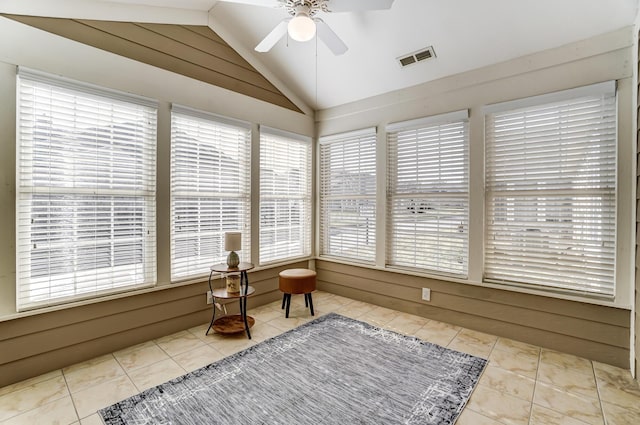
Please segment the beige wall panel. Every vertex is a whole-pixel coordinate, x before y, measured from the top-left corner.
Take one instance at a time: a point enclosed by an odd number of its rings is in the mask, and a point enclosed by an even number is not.
[[[322,261],[315,261],[320,289],[383,306],[497,335],[510,338],[629,368],[630,312],[626,310],[538,296],[437,280]],[[431,287],[431,303],[420,300],[421,287]]]
[[[323,270],[319,275],[318,279],[323,282],[346,286],[357,289],[416,303],[422,307],[416,313],[422,316],[429,317],[429,311],[437,308],[491,318],[496,320],[556,333],[629,349],[629,326],[623,327],[570,317],[563,310],[556,313],[542,312],[495,302],[437,292],[432,289],[430,302],[421,301],[421,289],[401,286],[394,280],[385,282],[351,276],[345,281],[343,274]]]
[[[504,337],[568,353],[624,368],[629,368],[629,353],[627,349],[594,342],[533,328],[525,327],[484,317],[432,307],[429,310],[429,318]],[[342,285],[319,281],[318,288],[332,293],[413,314],[420,315],[424,310],[425,306],[419,303],[402,300]],[[317,308],[322,309],[320,303]]]
[[[136,23],[136,25],[180,43],[208,53],[211,55],[251,71],[260,75],[255,69],[234,50],[227,44],[218,37],[219,41],[213,40],[194,30],[199,27],[146,23]],[[210,34],[215,34],[213,31],[209,30]]]
[[[211,318],[211,306],[206,304],[206,293],[208,286],[206,280],[195,284],[176,286],[166,289],[49,312],[0,322],[0,382],[1,386],[82,361],[145,341],[209,322]],[[252,308],[280,299],[281,295],[278,289],[278,273],[287,268],[306,267],[307,261],[248,273],[249,283],[256,288],[256,294],[248,299],[248,307]],[[235,315],[239,310],[238,301],[228,302],[228,312]],[[224,283],[217,278],[212,281],[215,287],[221,287]]]
[[[199,312],[181,316],[171,320],[152,323],[147,326],[130,329],[124,332],[105,336],[86,341],[80,344],[67,346],[57,350],[38,354],[32,356],[19,359],[13,362],[0,364],[0,387],[61,368],[146,341],[196,326],[208,322],[210,315],[206,312]]]
[[[79,20],[77,22],[97,30],[131,42],[185,62],[205,68],[209,70],[255,86],[279,95],[278,90],[265,78],[256,71],[237,65],[226,60],[222,60],[206,50],[201,50],[193,47],[189,44],[178,42],[161,34],[149,30],[135,23]],[[217,45],[217,43],[210,42],[209,44]]]
[[[208,27],[196,26],[188,26],[189,29],[203,36],[219,43],[221,43],[226,44],[226,43],[218,34],[211,30],[212,29]]]
[[[123,35],[113,35],[70,19],[47,18],[11,15],[3,15],[3,16],[70,39],[117,54],[135,60],[230,90],[298,112],[301,112],[293,103],[271,84],[269,90],[251,83],[224,74],[213,61],[211,65],[213,69],[194,64],[181,57],[174,57],[129,40]],[[218,65],[227,66],[227,62],[220,59]],[[203,27],[203,32],[212,31],[207,27]],[[167,42],[176,43],[169,39],[166,39]],[[254,76],[251,81],[256,81]]]
[[[324,269],[343,274],[358,276],[366,279],[379,280],[417,288],[428,287],[433,291],[504,304],[544,312],[555,313],[560,312],[564,315],[624,327],[629,327],[629,314],[627,310],[564,300],[510,291],[465,284],[459,284],[435,279],[341,264],[318,260],[315,265],[319,272]]]

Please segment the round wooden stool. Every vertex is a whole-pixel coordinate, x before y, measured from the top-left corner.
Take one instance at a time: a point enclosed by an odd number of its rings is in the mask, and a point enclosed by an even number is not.
[[[286,308],[286,318],[288,318],[289,314],[291,299],[291,294],[305,294],[305,307],[309,307],[312,316],[314,316],[313,302],[311,293],[316,289],[316,272],[308,269],[287,269],[279,273],[279,288],[283,293],[282,309]]]

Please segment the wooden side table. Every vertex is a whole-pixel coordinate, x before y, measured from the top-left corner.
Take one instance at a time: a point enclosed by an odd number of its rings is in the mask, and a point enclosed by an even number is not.
[[[219,333],[230,334],[246,331],[247,337],[251,340],[250,328],[255,324],[255,319],[247,315],[247,298],[255,292],[255,288],[249,285],[247,271],[254,268],[254,264],[241,262],[238,267],[232,268],[228,267],[227,264],[217,264],[210,267],[210,274],[208,282],[213,301],[213,310],[211,322],[206,332],[206,336],[211,329]],[[232,273],[240,273],[240,292],[236,293],[227,293],[226,284],[224,288],[214,289],[212,285],[212,277],[213,273],[220,273],[224,275]],[[240,314],[223,316],[216,319],[216,299],[238,299],[240,304]]]

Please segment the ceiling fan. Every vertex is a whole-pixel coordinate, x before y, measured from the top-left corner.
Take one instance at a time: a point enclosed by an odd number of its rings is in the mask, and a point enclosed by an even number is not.
[[[268,7],[282,7],[292,16],[283,19],[254,49],[259,52],[268,52],[287,32],[293,40],[304,42],[310,40],[317,34],[318,38],[336,55],[344,54],[348,49],[346,45],[330,27],[320,18],[315,16],[320,12],[326,13],[333,12],[350,12],[389,9],[392,5],[394,0],[221,0],[227,2],[247,4]]]

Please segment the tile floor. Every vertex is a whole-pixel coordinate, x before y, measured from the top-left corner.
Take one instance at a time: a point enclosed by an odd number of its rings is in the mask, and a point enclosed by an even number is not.
[[[640,424],[640,388],[627,371],[614,367],[508,339],[502,338],[318,291],[314,295],[317,316],[333,311],[351,317],[461,351],[488,358],[490,362],[467,406],[458,421],[458,425],[531,424],[539,425]],[[231,336],[205,335],[208,324],[203,325],[131,347],[9,386],[0,389],[0,424],[65,424],[96,425],[102,423],[96,411],[124,398],[210,363],[311,320],[301,295],[292,299],[292,312],[286,320],[279,301],[249,311],[257,321],[252,330],[253,339],[248,341],[243,334]]]

